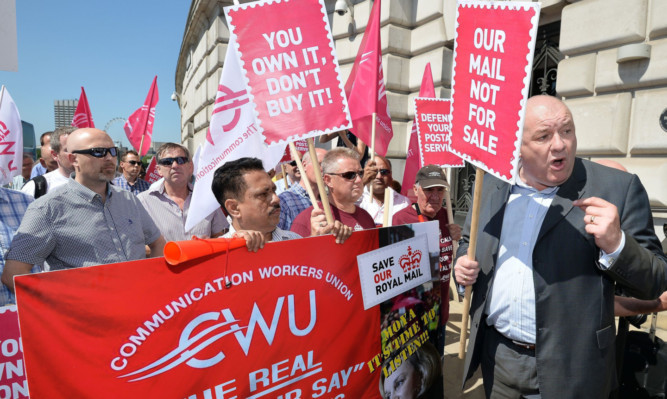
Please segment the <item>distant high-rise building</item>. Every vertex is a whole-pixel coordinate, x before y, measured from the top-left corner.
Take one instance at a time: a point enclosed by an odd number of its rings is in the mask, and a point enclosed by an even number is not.
[[[74,100],[54,100],[54,112],[55,128],[66,126],[71,126],[73,118],[78,102],[75,98]]]

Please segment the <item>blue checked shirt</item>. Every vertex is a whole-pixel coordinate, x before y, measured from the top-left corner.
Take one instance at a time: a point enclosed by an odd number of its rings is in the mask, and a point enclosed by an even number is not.
[[[299,184],[295,184],[288,190],[283,192],[279,196],[281,211],[278,226],[281,229],[286,230],[290,230],[293,221],[299,213],[313,205],[312,204],[306,190]]]
[[[121,175],[112,180],[112,184],[118,187],[131,192],[135,195],[137,195],[142,192],[148,190],[151,185],[143,179],[137,178],[134,185],[130,185],[122,173]]]
[[[33,198],[20,192],[0,187],[0,275],[4,269],[5,261],[5,255],[8,250],[14,235],[20,224],[24,214],[29,204],[35,200]],[[4,284],[0,284],[0,307],[11,303],[15,303],[15,299],[14,295]],[[33,273],[40,268],[34,268]]]

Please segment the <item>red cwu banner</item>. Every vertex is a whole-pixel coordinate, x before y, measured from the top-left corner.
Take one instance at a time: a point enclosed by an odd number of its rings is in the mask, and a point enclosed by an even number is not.
[[[428,328],[434,331],[435,291],[417,287],[382,305],[364,311],[356,255],[377,249],[383,241],[416,234],[409,226],[398,226],[389,234],[386,229],[355,232],[342,247],[330,236],[272,243],[257,253],[250,253],[244,248],[171,267],[161,258],[16,277],[15,282],[28,384],[32,398],[132,398],[167,397],[192,399],[207,398],[380,398],[379,379],[388,375],[387,383],[410,355],[431,345]],[[394,276],[393,286],[402,284],[401,276]]]

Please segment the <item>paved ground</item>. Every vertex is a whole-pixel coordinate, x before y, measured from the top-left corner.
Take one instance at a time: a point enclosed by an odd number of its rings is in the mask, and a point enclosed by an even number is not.
[[[462,398],[469,399],[481,399],[485,398],[481,380],[481,374],[478,370],[471,381],[467,385],[467,389],[461,392],[461,384],[463,372],[463,360],[458,360],[459,341],[461,321],[461,314],[463,306],[456,300],[450,301],[450,317],[447,327],[445,353],[443,371],[445,398],[450,399]],[[658,327],[656,335],[667,342],[667,311],[658,315]],[[643,331],[648,331],[650,324],[650,316],[647,322],[641,326]]]

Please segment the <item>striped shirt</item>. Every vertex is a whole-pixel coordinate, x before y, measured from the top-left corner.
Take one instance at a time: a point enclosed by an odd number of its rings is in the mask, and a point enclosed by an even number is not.
[[[283,192],[279,196],[281,210],[279,224],[278,222],[278,227],[284,230],[290,230],[293,221],[299,213],[313,205],[310,200],[310,199],[306,190],[299,184],[295,184],[288,190]]]
[[[26,210],[29,204],[35,200],[33,198],[20,192],[0,187],[0,275],[3,272],[5,263],[5,253],[9,248],[15,233],[19,226]],[[14,295],[4,284],[0,284],[0,307],[11,303],[15,303],[15,299]]]
[[[189,185],[190,191],[183,205],[183,209],[166,194],[164,186],[164,180],[158,185],[152,185],[150,189],[138,195],[137,197],[158,227],[164,237],[168,241],[182,241],[191,239],[193,235],[199,238],[209,238],[220,234],[228,226],[228,222],[219,207],[190,230],[186,232],[184,228],[192,198],[192,186]]]
[[[112,184],[118,187],[131,192],[135,195],[137,195],[142,192],[148,190],[151,185],[143,179],[137,178],[134,184],[130,184],[122,173],[121,175],[112,180]]]
[[[289,231],[283,230],[277,227],[272,233],[271,242],[282,241],[303,238],[299,234]],[[231,238],[236,231],[231,224],[228,232],[221,237],[223,238]]]
[[[108,184],[106,201],[102,202],[101,196],[71,178],[65,185],[39,198],[28,207],[23,220],[14,238],[6,258],[26,263],[40,265],[47,260],[51,270],[55,270],[144,259],[146,254],[144,246],[155,242],[160,236],[160,231],[134,195],[129,192]]]

